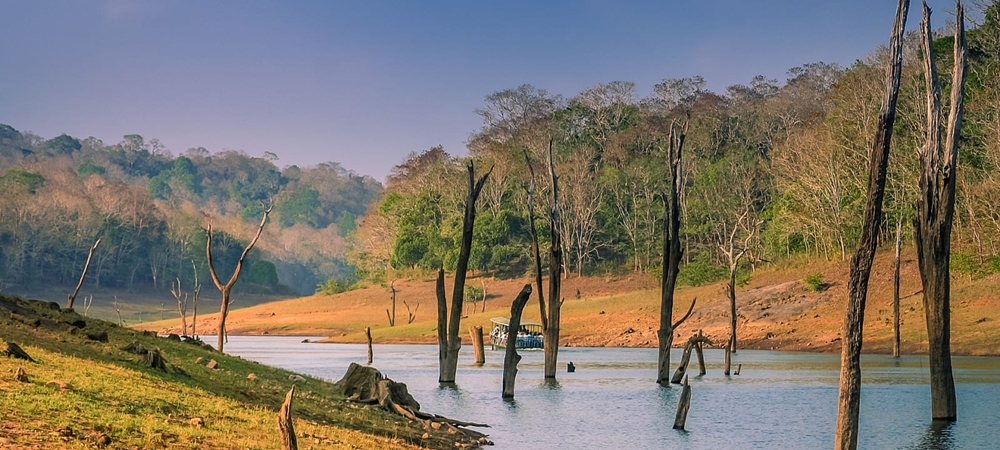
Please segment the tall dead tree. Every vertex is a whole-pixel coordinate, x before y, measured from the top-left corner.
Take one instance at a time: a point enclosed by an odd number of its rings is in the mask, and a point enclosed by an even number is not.
[[[899,218],[897,221],[895,245],[894,275],[893,290],[893,357],[900,358],[900,346],[901,342],[900,335],[900,289],[901,227],[902,222]]]
[[[439,270],[436,285],[436,292],[438,307],[439,379],[439,383],[454,383],[457,370],[458,356],[461,345],[461,339],[459,334],[464,298],[465,282],[471,250],[476,210],[475,204],[484,185],[493,169],[492,168],[476,182],[473,163],[470,161],[467,166],[468,176],[468,191],[464,213],[461,245],[457,264],[452,296],[452,303],[449,317],[448,312],[443,268]]]
[[[395,323],[396,311],[396,291],[394,288],[394,280],[390,283],[391,297],[391,314],[389,309],[386,309],[386,311],[389,322],[390,327],[394,327]]]
[[[674,291],[682,255],[680,229],[680,197],[682,186],[682,153],[687,124],[678,134],[676,124],[672,124],[668,137],[668,192],[663,194],[664,210],[664,234],[662,272],[660,324],[658,332],[658,352],[657,383],[668,387],[670,380],[670,353],[674,332],[690,315],[695,305],[694,299],[686,315],[676,322],[672,322],[674,302]]]
[[[101,240],[99,237],[90,249],[83,269],[79,280],[73,292],[68,296],[66,308],[71,309],[73,308],[76,296],[81,288],[87,274],[93,254]]]
[[[221,293],[222,297],[219,319],[217,349],[222,353],[226,336],[226,329],[225,325],[229,310],[231,290],[237,281],[242,269],[245,259],[260,237],[266,223],[268,216],[272,209],[272,206],[268,206],[264,213],[256,233],[252,240],[244,249],[237,263],[233,273],[227,283],[223,284],[217,275],[212,258],[212,228],[211,224],[207,227],[206,254],[207,263],[212,280]]]
[[[535,262],[535,279],[538,289],[540,316],[543,328],[544,370],[544,378],[554,378],[557,370],[562,299],[561,294],[561,286],[563,262],[562,245],[558,209],[558,177],[554,171],[553,150],[553,143],[550,139],[548,149],[548,165],[552,191],[552,201],[549,214],[549,226],[551,237],[551,244],[549,252],[549,302],[547,306],[543,294],[540,248],[535,225],[534,205],[535,175],[528,153],[524,151],[525,158],[530,174],[528,194],[529,224],[532,242],[532,251]]]
[[[862,348],[864,315],[869,280],[881,224],[886,172],[893,127],[896,115],[896,102],[898,95],[902,63],[902,39],[910,0],[899,0],[890,41],[890,59],[885,73],[886,85],[878,121],[876,134],[870,154],[867,196],[858,248],[851,261],[851,269],[849,277],[849,293],[842,344],[841,366],[838,403],[838,415],[835,437],[835,449],[857,449],[861,387],[860,357]]]
[[[964,12],[961,1],[957,1],[949,116],[943,146],[941,136],[941,93],[934,60],[930,21],[930,10],[924,2],[921,29],[927,99],[927,133],[925,145],[919,150],[920,162],[920,193],[918,201],[918,214],[915,221],[918,261],[923,289],[923,300],[928,334],[932,416],[933,420],[952,421],[956,419],[957,409],[950,348],[950,242],[954,211],[958,146],[962,124],[964,87],[967,70]]]

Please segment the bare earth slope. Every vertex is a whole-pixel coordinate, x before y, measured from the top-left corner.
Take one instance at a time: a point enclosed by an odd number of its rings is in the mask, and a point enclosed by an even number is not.
[[[797,350],[832,352],[840,351],[840,337],[847,294],[848,262],[835,261],[773,267],[756,270],[747,284],[737,289],[739,348]],[[391,307],[390,294],[386,288],[373,287],[331,296],[315,296],[264,304],[231,312],[228,326],[233,334],[278,334],[328,337],[330,342],[364,342],[364,328],[370,326],[376,343],[436,343],[436,307],[433,280],[400,280],[395,283],[397,294],[397,326],[389,328],[386,309]],[[655,280],[642,275],[627,276],[570,278],[564,282],[564,303],[561,330],[563,346],[655,347],[660,293]],[[1000,301],[997,294],[1000,277],[993,276],[975,280],[955,274],[952,287],[952,348],[956,355],[999,355],[1000,349]],[[692,298],[698,297],[692,317],[677,332],[683,338],[701,329],[715,342],[724,342],[728,333],[729,307],[722,282],[711,285],[681,288],[677,291],[675,317],[685,312]],[[886,353],[891,352],[892,253],[878,254],[871,278],[865,330],[865,353]],[[901,292],[902,344],[904,354],[926,353],[927,344],[919,275],[913,253],[903,255]],[[521,287],[530,280],[500,280],[472,278],[468,284],[487,288],[486,312],[471,313],[471,303],[463,323],[463,329],[479,324],[488,332],[491,317],[509,315],[510,303]],[[804,276],[821,272],[827,288],[819,292],[806,290]],[[216,328],[216,315],[199,316],[198,330],[209,333]],[[177,320],[144,324],[148,329],[177,332]],[[526,320],[538,320],[538,301],[533,297],[524,311]],[[404,299],[416,311],[414,323],[408,324]]]

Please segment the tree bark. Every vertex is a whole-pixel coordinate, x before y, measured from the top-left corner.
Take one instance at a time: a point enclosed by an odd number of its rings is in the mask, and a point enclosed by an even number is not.
[[[890,41],[890,58],[886,73],[886,87],[869,161],[869,176],[866,205],[863,218],[858,250],[852,259],[849,280],[849,296],[845,320],[841,359],[841,367],[838,400],[838,416],[835,435],[835,449],[857,449],[861,387],[860,357],[862,348],[864,316],[868,285],[881,222],[886,172],[893,126],[895,118],[902,62],[902,41],[909,0],[899,0]]]
[[[454,383],[457,370],[458,356],[461,345],[461,340],[459,335],[460,323],[464,301],[464,290],[472,243],[476,209],[475,205],[483,186],[492,172],[492,168],[477,181],[475,180],[473,163],[470,161],[467,166],[468,176],[468,192],[465,205],[460,253],[458,258],[452,296],[452,302],[449,317],[447,309],[445,294],[443,269],[439,270],[437,285],[438,311],[439,364],[439,383]]]
[[[367,364],[371,365],[373,362],[373,352],[372,343],[371,328],[366,326],[365,332],[367,341]]]
[[[474,327],[470,328],[470,334],[473,344],[476,361],[476,365],[482,366],[485,362],[483,328],[479,325]]]
[[[551,244],[549,256],[549,296],[547,320],[543,329],[544,371],[544,379],[555,379],[558,361],[558,349],[560,338],[560,332],[561,308],[563,301],[561,297],[561,286],[563,262],[561,227],[558,209],[558,178],[554,169],[552,142],[550,139],[548,150],[548,158],[549,172],[552,188],[552,201],[550,213],[550,224]]]
[[[688,378],[686,376],[683,381],[683,390],[679,401],[673,429],[680,430],[684,430],[687,416],[690,406],[691,392],[691,388],[688,382]]]
[[[967,69],[964,12],[960,1],[956,7],[956,26],[954,44],[954,65],[950,97],[950,109],[943,147],[941,140],[941,117],[940,89],[933,57],[933,46],[930,25],[930,9],[924,4],[921,30],[927,98],[927,137],[925,145],[920,149],[920,191],[916,229],[917,253],[923,288],[923,300],[928,334],[932,416],[933,420],[952,421],[958,416],[950,350],[950,242],[954,213],[958,143],[962,124],[964,87]]]
[[[546,307],[542,282],[542,275],[540,249],[535,223],[534,202],[535,180],[535,174],[526,147],[523,151],[530,176],[527,191],[527,205],[529,217],[529,231],[531,239],[531,249],[534,260],[534,272],[540,311],[540,319],[543,326],[543,330],[547,329],[547,318]]]
[[[90,249],[83,269],[79,280],[73,292],[68,296],[66,309],[72,309],[74,305],[75,299],[85,279],[93,254],[101,240],[99,237]]]
[[[237,263],[233,273],[227,283],[223,284],[220,280],[216,272],[212,259],[212,228],[211,224],[207,227],[206,254],[207,263],[213,282],[220,291],[222,295],[219,318],[218,333],[217,350],[223,352],[224,344],[226,337],[226,320],[228,315],[230,303],[230,295],[233,287],[237,281],[242,269],[245,259],[260,237],[272,208],[270,205],[264,212],[255,236],[243,251]]]
[[[897,220],[895,247],[894,276],[893,305],[893,357],[900,358],[900,346],[901,342],[900,335],[900,270],[901,248],[901,220]]]
[[[516,349],[518,331],[520,330],[521,315],[526,304],[529,299],[532,289],[530,284],[526,284],[515,299],[511,307],[511,315],[508,324],[504,363],[502,399],[512,399],[514,395],[515,380],[517,371],[517,365],[521,358]]]
[[[287,394],[278,414],[278,426],[281,437],[283,450],[297,450],[297,442],[293,426],[292,411],[292,401],[295,388],[294,383]]]
[[[674,290],[682,256],[680,230],[680,203],[683,145],[686,133],[686,126],[678,135],[675,127],[672,124],[669,135],[668,157],[669,173],[668,183],[670,191],[664,194],[664,233],[661,292],[660,326],[658,332],[658,360],[657,383],[667,386],[670,380],[670,351],[675,327],[680,324],[671,323],[674,303]]]

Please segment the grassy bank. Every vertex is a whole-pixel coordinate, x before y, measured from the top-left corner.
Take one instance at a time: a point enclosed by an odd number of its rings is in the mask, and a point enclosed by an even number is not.
[[[0,339],[20,344],[36,362],[0,356],[0,448],[92,448],[107,441],[107,448],[280,449],[275,415],[292,383],[290,372],[218,353],[194,344],[171,340],[98,320],[84,318],[72,311],[60,310],[53,305],[0,295]],[[301,448],[361,448],[368,449],[455,448],[455,437],[441,430],[428,428],[378,409],[346,402],[334,384],[310,377],[297,378],[293,411]],[[123,349],[135,341],[148,349],[159,349],[166,362],[166,371],[145,366],[142,357]],[[29,382],[17,381],[14,375],[19,367],[26,372]],[[213,359],[219,365],[213,369],[206,366]]]
[[[737,288],[738,334],[740,348],[840,352],[840,338],[847,299],[848,261],[802,260],[761,268],[751,274],[747,283]],[[232,312],[226,327],[234,334],[322,335],[332,342],[364,342],[364,328],[370,325],[375,343],[436,343],[436,304],[433,279],[396,281],[396,326],[389,327],[386,311],[391,308],[390,291],[378,286],[330,296],[320,295],[259,305]],[[564,304],[561,325],[562,345],[574,346],[655,347],[659,316],[659,290],[654,279],[641,275],[571,278],[563,281]],[[952,349],[955,355],[998,355],[1000,330],[1000,275],[975,278],[965,275],[952,275]],[[729,332],[729,306],[723,282],[677,289],[675,299],[675,319],[685,312],[693,298],[698,300],[692,317],[677,331],[682,339],[700,329],[716,343],[725,342]],[[891,353],[893,254],[885,252],[877,254],[871,279],[866,314],[865,353]],[[913,250],[904,253],[901,274],[901,316],[902,352],[909,354],[926,353],[927,341],[919,275]],[[471,278],[468,283],[488,292],[484,313],[480,303],[474,313],[470,303],[462,323],[463,337],[470,326],[481,325],[488,331],[491,317],[509,315],[510,302],[528,279],[506,280]],[[209,333],[217,324],[215,315],[200,315],[198,329]],[[152,330],[177,330],[178,320],[143,324]],[[538,320],[538,304],[533,297],[524,311],[525,320]],[[417,314],[409,325],[404,299]],[[821,278],[820,289],[812,289],[806,279]]]

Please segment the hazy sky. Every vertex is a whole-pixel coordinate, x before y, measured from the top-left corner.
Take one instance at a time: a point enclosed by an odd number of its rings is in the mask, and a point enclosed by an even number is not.
[[[346,1],[0,0],[0,122],[49,138],[65,133],[81,138],[94,135],[110,145],[133,133],[160,140],[176,155],[199,145],[213,152],[234,148],[259,157],[267,150],[279,154],[278,166],[336,161],[348,169],[381,179],[409,153],[441,144],[451,155],[465,155],[468,136],[482,125],[474,111],[489,93],[527,83],[569,97],[597,83],[619,80],[634,81],[642,97],[661,79],[701,75],[716,92],[760,74],[783,81],[789,68],[816,61],[850,64],[888,40],[896,2],[891,0],[848,0],[516,1]],[[944,26],[954,8],[951,1],[932,0],[935,27]],[[907,30],[917,29],[919,2],[912,2]]]

